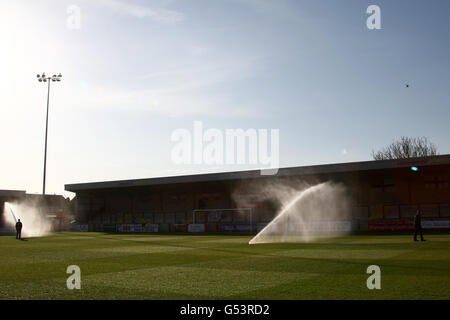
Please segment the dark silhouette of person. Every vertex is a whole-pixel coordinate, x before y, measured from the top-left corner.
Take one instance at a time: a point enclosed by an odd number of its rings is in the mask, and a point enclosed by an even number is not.
[[[15,228],[16,226],[16,239],[21,239],[22,223],[20,220],[21,219],[18,219],[18,223],[17,221]]]
[[[421,213],[418,209],[414,219],[415,232],[414,237],[414,241],[418,241],[417,238],[418,233],[420,233],[421,241],[426,241],[423,236],[422,230],[421,219]]]

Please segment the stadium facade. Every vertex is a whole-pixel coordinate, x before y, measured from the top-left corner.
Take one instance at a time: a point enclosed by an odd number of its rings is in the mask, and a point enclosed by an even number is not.
[[[178,232],[195,231],[218,232],[229,231],[256,232],[273,219],[279,209],[279,204],[262,195],[260,186],[274,183],[295,186],[331,181],[345,185],[351,200],[351,230],[359,231],[409,230],[413,228],[413,217],[417,209],[422,211],[424,228],[450,230],[450,154],[430,157],[396,160],[371,161],[283,168],[274,176],[261,175],[260,170],[141,179],[75,184],[67,184],[64,189],[76,193],[76,218],[79,228],[90,231],[149,232]]]
[[[66,226],[69,222],[69,217],[73,216],[73,209],[70,200],[66,199],[61,195],[50,195],[30,194],[20,190],[0,190],[0,234],[14,232],[14,227],[7,224],[6,215],[12,214],[5,208],[5,202],[26,204],[32,207],[37,208],[39,212],[51,222],[52,230],[57,231],[64,231]]]

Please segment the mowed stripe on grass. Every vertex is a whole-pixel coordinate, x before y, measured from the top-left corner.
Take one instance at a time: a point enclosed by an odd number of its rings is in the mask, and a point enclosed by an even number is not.
[[[9,236],[0,236],[0,299],[7,299],[450,299],[450,235],[431,235],[426,243],[413,243],[410,236],[355,236],[325,239],[309,243],[287,243],[248,245],[250,237],[230,235],[144,235],[89,233],[56,233],[49,236],[18,241]],[[73,264],[80,266],[82,275],[82,290],[68,290],[66,286],[66,267]],[[382,272],[382,290],[367,290],[366,283],[367,278],[366,269],[371,264],[380,265]]]

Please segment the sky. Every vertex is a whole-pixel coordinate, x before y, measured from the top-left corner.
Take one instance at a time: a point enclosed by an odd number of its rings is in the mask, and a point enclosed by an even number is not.
[[[47,164],[47,193],[65,194],[63,184],[251,169],[261,165],[176,164],[170,156],[175,144],[171,137],[174,131],[181,128],[193,131],[194,121],[200,121],[205,129],[279,129],[279,167],[371,160],[371,152],[387,145],[400,136],[427,137],[437,145],[440,154],[450,154],[450,40],[449,1],[315,0],[52,0],[0,0],[0,71],[0,140],[1,144],[0,189],[26,190],[31,193],[40,193],[42,189],[47,84],[38,82],[35,75],[44,72],[48,75],[62,73],[62,82],[51,82]],[[366,25],[368,5],[378,5],[381,11],[381,30],[369,30]]]

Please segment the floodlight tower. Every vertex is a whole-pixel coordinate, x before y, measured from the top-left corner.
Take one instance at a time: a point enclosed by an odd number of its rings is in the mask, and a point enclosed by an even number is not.
[[[46,76],[43,72],[42,75],[37,74],[38,81],[41,82],[48,82],[48,87],[47,104],[46,123],[45,140],[44,161],[43,183],[43,189],[42,194],[45,195],[46,172],[46,166],[47,150],[47,146],[48,124],[49,103],[50,87],[50,82],[54,81],[61,81],[62,76],[60,72],[58,75],[54,75],[50,77]]]

